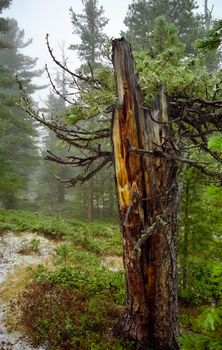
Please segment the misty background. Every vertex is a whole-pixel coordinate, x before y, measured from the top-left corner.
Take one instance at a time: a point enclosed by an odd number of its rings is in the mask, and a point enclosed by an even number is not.
[[[65,180],[79,173],[77,169],[46,161],[47,149],[64,158],[71,155],[69,146],[57,140],[53,133],[32,120],[20,111],[22,124],[24,129],[21,135],[16,131],[18,126],[14,126],[17,139],[10,143],[12,134],[7,136],[7,141],[2,149],[6,149],[9,159],[5,159],[5,182],[3,181],[1,199],[2,206],[8,208],[31,208],[35,211],[44,211],[52,213],[70,212],[74,215],[91,220],[97,217],[115,217],[117,212],[114,186],[112,169],[108,168],[91,182],[72,188],[68,188],[57,179]],[[55,56],[60,62],[65,62],[72,71],[78,70],[86,60],[83,54],[83,62],[80,58],[80,49],[81,40],[72,21],[70,7],[73,13],[78,15],[84,12],[84,3],[80,0],[38,0],[14,0],[2,12],[2,16],[11,20],[11,33],[6,34],[6,40],[12,40],[17,48],[13,51],[10,47],[2,50],[4,54],[2,60],[3,65],[11,62],[11,73],[29,79],[27,90],[36,106],[44,112],[46,117],[54,114],[58,115],[64,112],[67,107],[67,103],[54,93],[47,74],[64,94],[68,93],[68,84],[64,85],[65,75],[55,64],[50,56],[46,43],[46,34],[49,34],[49,42]],[[102,6],[103,10],[102,15],[107,18],[106,25],[100,28],[110,40],[119,37],[125,33],[137,50],[136,44],[129,34],[132,29],[135,35],[135,29],[131,28],[129,11],[132,1],[103,0],[97,2],[98,7]],[[219,18],[222,11],[222,5],[220,0],[200,0],[194,3],[197,7],[188,14],[192,18],[193,22],[182,24],[187,32],[195,30],[191,28],[199,21],[202,33],[213,25],[215,19]],[[188,55],[193,55],[192,40],[196,40],[200,34],[195,33],[196,37],[190,39],[181,34],[181,38],[186,42]],[[220,57],[208,59],[209,70],[220,65]],[[3,91],[16,91],[17,87],[13,84]],[[148,20],[151,33],[155,17]],[[77,45],[77,49],[70,49],[71,45]],[[161,9],[157,8],[158,15],[162,14]],[[46,63],[48,68],[48,74],[45,70]],[[172,19],[177,24],[177,17]],[[7,149],[7,142],[11,144]],[[9,55],[13,52],[14,58]],[[14,148],[19,154],[15,154]]]

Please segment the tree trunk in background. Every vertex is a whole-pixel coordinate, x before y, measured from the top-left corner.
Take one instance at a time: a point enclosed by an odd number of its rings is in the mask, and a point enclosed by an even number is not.
[[[7,196],[6,194],[2,200],[3,205],[5,209],[9,210],[10,209],[16,209],[17,205],[16,204],[17,201],[15,195],[13,194],[8,194]]]
[[[204,9],[205,25],[205,30],[208,31],[209,31],[212,19],[212,14],[208,7],[208,0],[204,0]]]
[[[150,157],[132,151],[131,147],[148,150],[158,150],[158,146],[168,146],[166,141],[171,130],[168,124],[167,103],[163,90],[157,98],[150,115],[143,107],[144,102],[142,94],[137,81],[134,62],[129,44],[123,39],[113,41],[113,63],[116,76],[118,104],[113,117],[112,137],[114,152],[115,169],[121,226],[123,238],[123,257],[126,276],[127,296],[126,311],[116,328],[116,333],[129,340],[135,340],[137,350],[175,350],[180,348],[177,343],[178,329],[177,304],[177,279],[176,264],[177,246],[176,231],[178,199],[176,181],[176,166],[174,161],[161,158]]]
[[[63,183],[59,183],[58,186],[58,197],[57,201],[59,204],[64,203],[65,199],[65,192],[64,185]]]
[[[185,290],[187,287],[187,267],[188,261],[187,263],[189,248],[189,210],[190,190],[190,186],[188,178],[186,181],[185,188],[185,199],[184,218],[184,232],[183,247],[182,254],[183,260],[182,279],[182,286]]]
[[[93,221],[93,204],[94,188],[94,180],[92,177],[89,182],[88,197],[88,220],[89,222]]]

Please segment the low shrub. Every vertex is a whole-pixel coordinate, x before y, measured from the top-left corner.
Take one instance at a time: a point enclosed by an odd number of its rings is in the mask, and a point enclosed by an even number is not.
[[[214,303],[217,303],[221,296],[221,284],[215,274],[215,270],[220,268],[221,264],[216,262],[212,259],[213,260],[207,259],[203,260],[195,257],[190,257],[187,262],[187,269],[186,288],[183,288],[182,277],[182,273],[179,268],[179,298],[182,304],[198,306],[203,305]]]
[[[196,318],[192,320],[190,328],[186,327],[186,330],[180,340],[182,346],[182,350],[222,350],[222,306],[221,302],[222,290],[222,264],[218,263],[213,266],[212,269],[211,277],[216,285],[215,294],[214,298],[219,302],[213,304],[212,306],[202,307],[202,313]]]
[[[112,337],[110,330],[120,315],[125,298],[125,290],[123,273],[110,271],[101,265],[100,261],[95,255],[84,252],[73,252],[72,258],[76,258],[76,266],[70,265],[70,255],[67,257],[66,247],[62,246],[59,250],[62,254],[62,260],[64,253],[66,262],[62,261],[55,271],[50,271],[40,265],[35,272],[34,278],[27,287],[20,297],[18,304],[22,314],[21,319],[22,324],[26,333],[35,346],[44,345],[49,350],[68,350],[79,349],[83,350],[94,349],[106,350],[129,349],[130,345],[125,344],[119,340]]]
[[[0,209],[0,231],[9,230],[15,232],[27,231],[34,232],[45,235],[49,238],[58,240],[59,239],[67,239],[71,241],[80,248],[93,252],[99,255],[110,254],[121,255],[122,251],[121,240],[121,236],[117,225],[97,223],[86,223],[76,219],[65,219],[60,216],[42,216],[34,213],[23,211],[17,211]]]

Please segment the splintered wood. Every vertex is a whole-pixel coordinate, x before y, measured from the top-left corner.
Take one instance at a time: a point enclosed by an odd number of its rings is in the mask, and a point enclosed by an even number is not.
[[[178,346],[176,339],[178,335],[177,306],[176,277],[176,242],[177,194],[175,177],[176,173],[176,165],[174,161],[159,157],[152,156],[152,152],[162,150],[168,146],[168,136],[171,128],[168,123],[167,102],[163,88],[149,112],[144,106],[144,98],[140,89],[130,46],[125,39],[113,40],[113,60],[117,89],[117,98],[118,102],[113,115],[112,132],[116,180],[118,196],[121,226],[123,238],[123,256],[126,275],[127,299],[126,312],[119,325],[119,334],[130,340],[134,340],[137,345],[137,349],[143,349],[151,347],[155,350],[177,350]],[[147,154],[140,150],[147,150]]]

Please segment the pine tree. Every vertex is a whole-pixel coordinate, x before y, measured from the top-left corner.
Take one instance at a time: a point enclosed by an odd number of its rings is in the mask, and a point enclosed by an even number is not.
[[[218,49],[220,47],[222,40],[222,20],[219,20],[215,21],[212,28],[206,33],[206,37],[203,39],[199,41],[199,45],[198,45],[200,49],[204,49],[205,51]]]
[[[197,304],[215,301],[218,297],[218,293],[215,282],[212,278],[212,271],[214,266],[221,258],[220,227],[221,208],[220,204],[221,188],[210,184],[204,177],[200,178],[196,172],[192,168],[188,167],[184,172],[183,177],[183,189],[181,198],[180,211],[179,244],[179,293],[182,303]]]
[[[65,191],[64,184],[57,180],[54,176],[57,176],[62,179],[66,178],[68,176],[69,170],[68,168],[56,163],[48,162],[43,158],[47,158],[47,150],[53,150],[53,153],[60,157],[65,157],[67,153],[67,149],[65,147],[58,146],[58,141],[54,133],[49,130],[45,130],[46,134],[44,138],[44,143],[41,150],[41,159],[38,174],[37,199],[40,203],[42,207],[47,208],[45,207],[55,208],[56,205],[61,204],[65,201]],[[47,113],[54,116],[55,121],[58,117],[58,115],[63,113],[65,109],[65,102],[63,98],[59,96],[55,96],[55,94],[50,91],[46,104]],[[60,79],[57,79],[57,82],[61,83]]]
[[[8,159],[9,154],[8,149],[8,142],[6,142],[8,138],[7,136],[10,125],[9,119],[11,116],[10,106],[12,103],[11,98],[4,93],[4,88],[8,89],[12,87],[14,80],[9,71],[3,64],[0,64],[0,128],[0,168],[1,172],[0,189],[0,199],[5,192],[10,193],[10,191],[16,191],[19,186],[19,180],[15,173],[12,170],[11,165]],[[8,21],[2,17],[0,19],[0,32],[1,36],[0,43],[1,54],[4,48],[8,48],[12,45],[3,38],[8,29]],[[0,14],[3,9],[8,7],[11,1],[3,0],[0,3]]]
[[[7,208],[12,208],[16,206],[19,191],[26,189],[34,166],[34,156],[36,156],[36,151],[34,143],[35,130],[33,123],[21,109],[17,106],[18,96],[18,87],[16,81],[15,74],[18,74],[23,80],[27,93],[31,93],[35,90],[35,86],[31,84],[32,77],[36,76],[38,72],[32,71],[37,59],[32,59],[20,53],[20,49],[28,45],[30,41],[24,43],[24,31],[20,30],[17,23],[13,18],[7,21],[8,30],[2,32],[1,38],[4,43],[8,43],[5,47],[1,49],[0,63],[1,69],[5,72],[1,85],[1,95],[3,106],[0,117],[1,133],[1,161],[2,171],[0,195],[2,204]]]
[[[221,85],[221,74],[209,74],[205,69],[200,59],[190,59],[180,56],[180,50],[170,46],[175,36],[171,35],[170,39],[164,42],[169,44],[161,54],[157,46],[155,56],[150,56],[145,52],[137,53],[136,70],[130,46],[124,38],[113,41],[113,60],[116,79],[116,90],[111,70],[105,72],[108,79],[104,84],[104,77],[95,73],[93,77],[76,75],[73,71],[71,76],[82,81],[88,88],[78,90],[80,98],[70,107],[67,116],[69,124],[56,125],[52,119],[47,125],[56,132],[59,139],[67,141],[73,149],[72,163],[83,171],[74,178],[68,180],[70,184],[83,183],[96,174],[89,169],[93,164],[97,173],[114,160],[124,251],[123,256],[126,273],[127,295],[126,310],[116,329],[117,333],[129,340],[133,340],[137,349],[152,348],[156,350],[165,349],[177,350],[178,323],[177,314],[176,231],[178,200],[176,175],[182,164],[188,164],[197,170],[198,177],[202,173],[214,178],[215,183],[221,184],[221,154],[208,142],[212,136],[218,136],[222,128],[221,117],[221,89],[214,88]],[[114,105],[115,109],[111,126],[112,134],[113,152],[106,148],[105,139],[110,137],[110,128],[100,128],[103,115],[108,119]],[[37,113],[29,108],[29,113],[44,124],[44,119]],[[97,127],[95,133],[87,122],[89,117]],[[186,157],[188,150],[193,153],[191,158]],[[25,95],[23,103],[28,103]],[[169,26],[169,34],[173,34]],[[82,150],[81,158],[78,152]]]
[[[80,39],[80,44],[72,45],[71,44],[70,48],[77,51],[78,55],[84,63],[81,67],[81,70],[93,74],[93,72],[97,67],[102,67],[101,62],[101,56],[103,51],[103,47],[107,39],[107,37],[104,32],[104,28],[108,22],[107,18],[103,16],[104,12],[103,7],[98,7],[98,0],[83,0],[84,9],[82,14],[78,14],[74,13],[72,7],[70,10],[73,27],[74,29],[73,33],[78,35]],[[84,186],[88,186],[88,220],[92,222],[95,212],[94,207],[94,203],[96,200],[96,186],[94,182],[95,179],[92,178],[89,183]],[[92,122],[91,128],[94,129],[94,125]]]
[[[126,36],[136,49],[144,49],[149,47],[149,39],[154,27],[155,19],[160,16],[165,16],[166,20],[172,23],[174,23],[178,31],[179,36],[182,42],[186,44],[186,52],[188,53],[193,51],[192,45],[193,41],[197,38],[201,29],[202,22],[199,16],[194,15],[194,10],[197,9],[196,0],[134,0],[129,6],[124,22],[127,27]]]
[[[98,3],[97,0],[83,0],[84,9],[82,14],[76,14],[71,7],[70,10],[71,18],[73,26],[73,34],[77,34],[81,40],[80,44],[71,45],[70,48],[77,51],[79,56],[85,63],[89,63],[94,68],[101,54],[102,47],[107,38],[103,31],[105,26],[109,22],[107,18],[103,16],[104,12],[103,7],[98,7]]]
[[[2,34],[6,32],[7,32],[8,28],[8,22],[5,18],[1,17],[0,18],[0,31],[1,35],[0,40],[0,49],[3,48],[8,47],[9,43],[7,43],[3,40],[2,39]],[[11,0],[0,0],[0,15],[4,9],[9,7],[11,3]]]

